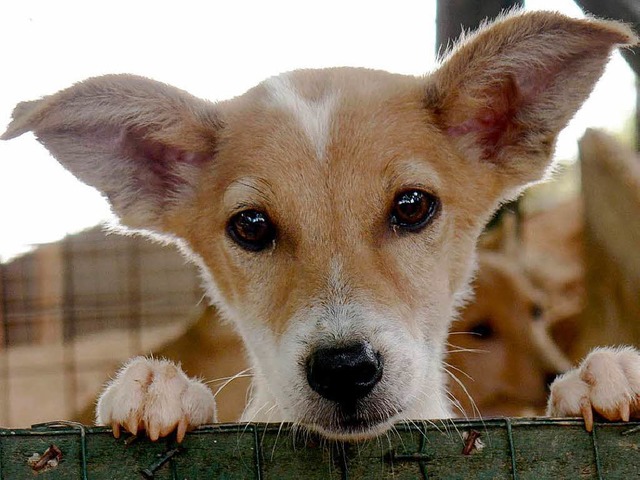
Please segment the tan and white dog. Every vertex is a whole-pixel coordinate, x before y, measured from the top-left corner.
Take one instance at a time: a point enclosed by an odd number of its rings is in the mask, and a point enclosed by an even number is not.
[[[436,71],[422,78],[354,68],[296,71],[271,78],[234,100],[213,104],[161,83],[129,75],[112,75],[89,79],[51,96],[18,105],[4,140],[30,131],[79,179],[103,192],[126,227],[177,241],[200,267],[210,299],[235,326],[244,341],[254,372],[253,395],[242,420],[291,421],[331,438],[355,440],[380,434],[402,419],[450,417],[451,413],[442,361],[450,323],[467,296],[475,265],[475,241],[498,204],[519,194],[525,186],[546,176],[557,135],[590,93],[614,48],[639,41],[630,29],[616,22],[572,19],[555,13],[536,12],[506,15],[459,43]],[[179,441],[188,429],[215,420],[215,402],[207,386],[185,376],[175,364],[139,357],[126,365],[106,389],[98,403],[97,421],[134,432],[144,429],[153,440],[177,430]],[[624,418],[638,412],[637,395],[640,391],[640,358],[634,350],[597,351],[584,366],[556,383],[549,413],[575,415],[593,407],[609,418]]]

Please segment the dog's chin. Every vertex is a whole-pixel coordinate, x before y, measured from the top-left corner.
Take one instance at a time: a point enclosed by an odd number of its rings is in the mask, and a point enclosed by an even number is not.
[[[349,426],[341,427],[334,427],[328,428],[315,424],[309,425],[305,425],[306,428],[329,440],[348,442],[356,442],[376,437],[383,434],[391,428],[393,424],[392,420],[374,425]]]
[[[393,414],[378,410],[374,413],[366,410],[358,410],[346,412],[339,407],[334,407],[334,412],[330,415],[320,417],[316,418],[311,421],[302,421],[301,424],[306,428],[329,440],[344,441],[351,442],[369,439],[383,434],[390,429],[401,414],[401,409],[394,409]]]

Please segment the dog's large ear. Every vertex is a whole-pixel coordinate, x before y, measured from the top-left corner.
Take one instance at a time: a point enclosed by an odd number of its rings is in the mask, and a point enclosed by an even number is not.
[[[14,110],[12,122],[1,138],[8,139],[32,130],[38,139],[62,164],[82,181],[98,189],[108,198],[115,212],[126,226],[163,231],[166,219],[193,190],[200,168],[214,156],[220,123],[213,105],[176,88],[144,78],[130,75],[110,75],[90,79],[43,99],[19,104]]]
[[[548,166],[558,134],[583,103],[600,77],[612,51],[617,46],[638,43],[638,37],[625,25],[615,22],[590,19],[575,19],[551,12],[531,12],[503,16],[495,23],[484,26],[454,47],[440,68],[428,78],[426,104],[436,117],[436,122],[466,158],[488,164],[500,176],[504,195],[508,195],[522,185],[540,179]]]

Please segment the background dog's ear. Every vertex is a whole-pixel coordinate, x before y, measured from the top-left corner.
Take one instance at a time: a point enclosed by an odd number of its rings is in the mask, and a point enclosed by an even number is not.
[[[428,78],[426,101],[438,124],[466,158],[492,164],[492,169],[502,176],[506,196],[519,186],[541,178],[547,168],[558,134],[583,103],[600,76],[615,46],[636,44],[639,38],[625,25],[615,22],[590,19],[574,19],[552,12],[531,12],[504,16],[495,23],[484,26],[455,46],[439,69]]]
[[[163,231],[167,218],[193,190],[199,171],[215,154],[217,133],[221,126],[213,105],[176,88],[144,78],[130,75],[108,75],[87,80],[55,94],[36,101],[20,103],[14,110],[12,122],[1,138],[8,139],[32,130],[38,139],[62,164],[82,181],[98,189],[108,198],[115,212],[126,226]]]

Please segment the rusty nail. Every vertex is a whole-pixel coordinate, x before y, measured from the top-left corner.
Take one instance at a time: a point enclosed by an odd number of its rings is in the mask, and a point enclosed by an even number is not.
[[[462,452],[463,455],[469,455],[473,452],[476,447],[476,440],[478,440],[480,436],[480,432],[474,430],[470,430],[467,434]]]
[[[42,470],[47,467],[50,461],[54,460],[58,463],[62,458],[62,452],[59,447],[52,443],[47,449],[40,457],[39,459],[35,461],[31,464],[31,468],[36,472]]]

